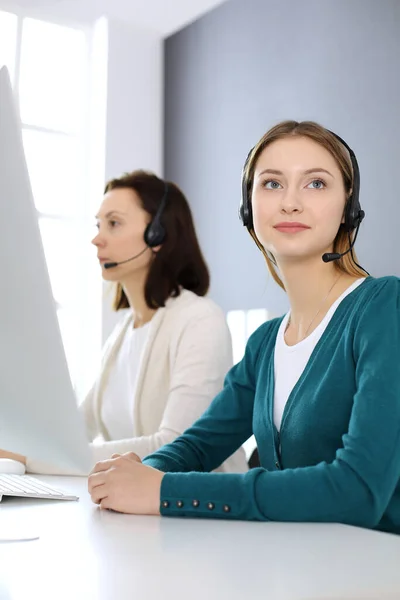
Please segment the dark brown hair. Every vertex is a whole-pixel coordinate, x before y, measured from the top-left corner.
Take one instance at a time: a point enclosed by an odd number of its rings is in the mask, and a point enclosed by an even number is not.
[[[346,199],[350,197],[353,180],[353,172],[350,158],[347,150],[333,134],[317,123],[310,121],[299,122],[288,120],[278,124],[265,133],[253,149],[247,163],[244,175],[247,186],[248,193],[251,197],[255,169],[259,156],[266,147],[277,140],[293,136],[306,137],[314,141],[326,149],[334,158],[342,174]],[[266,251],[257,237],[253,228],[249,233],[265,257],[271,275],[281,288],[285,289],[282,281],[276,269],[276,261],[272,254]],[[347,254],[335,262],[336,268],[340,271],[356,277],[364,277],[365,273],[354,262],[350,254]],[[334,253],[341,253],[348,249],[349,241],[348,233],[340,226],[332,247]],[[353,249],[354,260],[358,262],[356,254]],[[351,239],[354,239],[355,232],[351,232]]]
[[[168,182],[168,190],[166,204],[160,221],[166,230],[166,238],[159,251],[154,253],[154,258],[150,266],[145,285],[145,299],[149,308],[158,308],[164,306],[167,299],[171,296],[179,296],[181,287],[191,291],[200,296],[204,296],[208,292],[210,281],[209,271],[199,245],[189,204],[181,190],[173,182]],[[104,194],[114,189],[131,189],[139,196],[144,210],[154,219],[165,191],[165,182],[154,174],[143,170],[138,170],[109,181],[106,185]],[[113,304],[113,308],[117,311],[129,307],[129,303],[121,284],[117,283]]]

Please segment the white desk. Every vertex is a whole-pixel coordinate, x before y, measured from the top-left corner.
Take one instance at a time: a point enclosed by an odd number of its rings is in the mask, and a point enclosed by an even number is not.
[[[123,515],[101,510],[92,504],[88,495],[85,478],[38,477],[52,485],[77,493],[80,497],[79,502],[67,502],[20,499],[4,499],[0,506],[0,531],[14,524],[20,530],[36,531],[41,537],[36,541],[0,543],[0,600],[64,600],[217,600],[333,600],[339,599],[377,600],[400,600],[400,537],[338,525],[259,523],[177,519]]]

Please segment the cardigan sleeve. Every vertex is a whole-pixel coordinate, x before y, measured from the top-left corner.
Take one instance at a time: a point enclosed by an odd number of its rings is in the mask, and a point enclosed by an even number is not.
[[[160,510],[163,515],[273,521],[318,522],[336,522],[374,528],[380,521],[399,481],[400,471],[400,279],[387,278],[364,308],[355,328],[353,346],[357,390],[355,396],[347,434],[343,435],[343,447],[337,450],[335,458],[331,463],[322,462],[314,466],[272,471],[256,468],[245,474],[167,473],[162,480]],[[228,389],[238,387],[236,382],[241,373],[242,367],[231,374]],[[202,448],[205,442],[191,441],[192,448]],[[211,407],[215,411],[223,396]],[[235,409],[228,408],[234,421]],[[240,403],[237,398],[236,415]],[[232,394],[226,389],[222,394]]]

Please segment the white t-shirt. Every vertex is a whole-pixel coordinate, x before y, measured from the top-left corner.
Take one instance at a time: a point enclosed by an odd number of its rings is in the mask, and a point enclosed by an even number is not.
[[[274,356],[274,376],[275,380],[274,397],[274,423],[278,431],[280,430],[283,413],[288,399],[293,389],[303,372],[314,349],[324,332],[337,308],[344,298],[365,281],[365,278],[361,278],[356,281],[334,302],[321,322],[310,335],[298,343],[292,346],[287,345],[284,338],[284,334],[286,329],[290,314],[285,315],[279,328],[276,340]]]
[[[131,438],[133,433],[134,399],[141,362],[148,335],[151,321],[143,326],[135,329],[131,325],[127,329],[107,381],[102,397],[101,419],[105,428],[108,432],[111,440]]]

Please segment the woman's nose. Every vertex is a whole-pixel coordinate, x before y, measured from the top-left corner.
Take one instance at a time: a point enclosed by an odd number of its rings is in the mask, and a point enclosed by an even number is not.
[[[97,247],[104,245],[104,240],[103,240],[101,235],[99,231],[91,241],[91,243]]]
[[[294,212],[302,212],[302,206],[298,189],[287,189],[283,195],[282,193],[281,207],[282,211],[286,213],[290,214]]]

